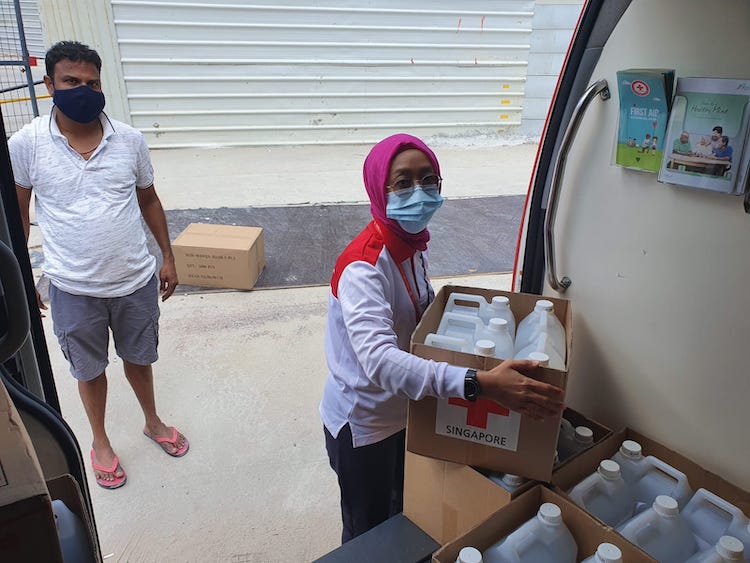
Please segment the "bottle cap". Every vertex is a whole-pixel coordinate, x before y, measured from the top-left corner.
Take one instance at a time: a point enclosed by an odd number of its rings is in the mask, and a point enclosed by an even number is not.
[[[476,341],[475,346],[475,353],[479,355],[486,356],[493,356],[495,352],[495,345],[493,341],[484,339]]]
[[[593,431],[589,427],[583,426],[577,426],[575,429],[575,438],[576,442],[583,444],[593,444]]]
[[[497,331],[507,330],[508,321],[505,319],[497,317],[489,318],[488,326],[490,330]]]
[[[519,486],[523,484],[526,480],[524,477],[517,475],[507,473],[503,475],[502,480],[505,483],[510,486]]]
[[[541,367],[548,367],[549,361],[549,356],[542,352],[532,352],[528,355],[528,359],[538,361]]]
[[[494,296],[491,301],[492,305],[509,305],[509,298],[505,296]]]
[[[742,542],[733,536],[726,535],[720,537],[716,545],[716,551],[725,559],[731,561],[735,560],[738,561],[742,561],[744,554],[744,546]]]
[[[556,504],[550,503],[543,503],[540,507],[537,515],[540,520],[545,523],[552,524],[558,524],[562,522],[561,510]]]
[[[679,513],[678,503],[675,499],[667,495],[658,495],[656,498],[652,506],[656,513],[662,516],[669,517],[677,516]]]
[[[477,549],[473,547],[465,547],[460,550],[456,563],[482,563],[482,557],[481,552]]]
[[[622,552],[618,547],[610,543],[601,543],[598,547],[596,552],[597,560],[603,563],[622,563]]]
[[[615,480],[621,477],[621,473],[619,464],[613,460],[605,459],[600,462],[598,469],[599,474],[606,479],[611,480]]]
[[[537,301],[535,307],[537,310],[541,310],[551,312],[554,310],[554,305],[551,301],[542,299]]]
[[[642,449],[640,444],[632,440],[624,440],[619,450],[623,457],[630,459],[640,459],[642,456]]]

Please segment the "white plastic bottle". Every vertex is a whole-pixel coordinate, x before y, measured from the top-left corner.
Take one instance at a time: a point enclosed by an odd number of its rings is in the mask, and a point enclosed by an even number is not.
[[[507,473],[491,472],[486,476],[495,483],[501,486],[512,493],[519,489],[523,485],[527,482],[527,479],[518,475]]]
[[[558,449],[561,460],[565,460],[587,449],[593,445],[593,431],[588,427],[580,425],[576,427],[573,435],[573,439],[569,440],[567,436],[566,437],[560,436],[558,443]]]
[[[631,491],[621,477],[619,465],[614,460],[606,459],[601,461],[597,470],[571,489],[569,493],[570,498],[577,504],[609,526],[619,526],[632,517],[635,504]]]
[[[515,345],[516,352],[519,352],[531,344],[538,334],[542,332],[548,333],[551,343],[555,348],[564,361],[565,357],[566,344],[564,327],[554,313],[554,305],[550,300],[540,299],[537,302],[533,311],[520,322],[517,329]]]
[[[428,333],[425,338],[425,344],[443,349],[454,351],[472,353],[473,348],[470,342],[464,339],[433,333]]]
[[[438,327],[437,334],[463,339],[471,342],[472,347],[477,339],[477,333],[483,329],[484,325],[481,320],[476,316],[453,312],[445,312],[442,317]]]
[[[508,324],[508,330],[514,340],[515,339],[516,323],[515,318],[510,307],[510,302],[508,298],[504,296],[494,296],[488,306],[484,310],[480,309],[480,317],[488,326],[492,318],[501,318],[506,320]]]
[[[62,555],[64,563],[93,563],[94,559],[89,544],[86,529],[80,518],[71,511],[63,501],[59,500],[52,500],[52,506]]]
[[[745,560],[743,543],[739,540],[731,536],[726,535],[720,537],[714,546],[707,550],[699,553],[690,558],[686,563],[723,563],[740,562]]]
[[[513,339],[510,333],[507,320],[498,317],[489,319],[487,327],[480,329],[478,333],[479,338],[493,341],[495,344],[495,356],[504,359],[509,359],[514,357],[514,346]]]
[[[650,506],[658,495],[667,495],[677,500],[680,509],[684,508],[693,494],[686,475],[663,461],[653,456],[647,456],[644,461],[647,467],[644,473],[632,486],[635,498],[637,503],[636,512],[644,510]]]
[[[557,448],[558,456],[561,462],[565,460],[564,451],[561,452],[560,445],[561,442],[568,442],[569,444],[573,442],[575,438],[575,428],[572,423],[563,417],[561,417],[559,434],[558,435]]]
[[[700,488],[694,494],[682,511],[683,516],[690,526],[694,534],[703,541],[712,546],[723,536],[729,533],[730,528],[741,528],[743,523],[747,522],[745,515],[739,508],[704,488]]]
[[[652,507],[640,513],[618,529],[621,535],[642,549],[661,563],[683,563],[697,552],[698,546],[688,524],[682,519],[677,502],[674,498],[666,495],[658,495],[654,501]]]
[[[548,366],[553,369],[565,370],[565,362],[563,358],[552,344],[549,334],[545,332],[540,332],[526,347],[516,351],[514,359],[531,359],[532,354],[537,353],[543,353],[548,356],[549,360]]]
[[[642,453],[641,444],[632,440],[624,440],[619,449],[613,456],[612,460],[616,461],[620,466],[622,478],[628,485],[632,485],[641,478],[648,468],[648,466]]]
[[[452,312],[471,315],[479,317],[481,312],[489,306],[488,301],[481,295],[469,294],[457,292],[453,292],[448,297],[445,308],[445,312]]]
[[[456,563],[483,563],[482,555],[480,551],[473,547],[468,546],[461,549],[456,560]]]
[[[477,355],[489,357],[495,357],[495,344],[490,340],[479,339],[475,343],[474,353]]]
[[[589,557],[584,559],[582,563],[622,563],[622,552],[618,547],[610,543],[603,543],[598,546],[596,553]]]
[[[563,521],[560,508],[552,503],[543,503],[536,516],[523,524],[503,539],[490,547],[483,554],[484,563],[532,563],[536,562],[555,563],[575,563],[577,554],[577,546],[573,537]]]
[[[744,556],[746,562],[750,562],[750,523],[746,518],[743,522],[737,521],[732,524],[728,530],[728,534],[740,540],[744,546]]]

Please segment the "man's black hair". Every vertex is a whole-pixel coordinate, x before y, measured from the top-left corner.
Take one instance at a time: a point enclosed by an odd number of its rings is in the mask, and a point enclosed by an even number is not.
[[[84,62],[94,64],[99,72],[101,71],[102,62],[98,53],[87,45],[74,41],[60,41],[51,47],[47,52],[45,58],[46,74],[53,79],[54,66],[60,61],[66,59],[75,62]]]
[[[722,135],[723,132],[723,128],[720,126],[715,126],[712,130],[712,131],[716,131],[719,135]]]

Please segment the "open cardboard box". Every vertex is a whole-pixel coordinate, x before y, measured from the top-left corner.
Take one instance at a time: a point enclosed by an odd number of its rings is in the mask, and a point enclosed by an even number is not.
[[[750,493],[736,486],[702,467],[688,458],[662,444],[631,429],[627,428],[612,435],[602,442],[585,451],[568,463],[560,466],[553,474],[552,483],[560,494],[565,495],[575,485],[596,470],[601,460],[611,458],[618,450],[624,440],[634,440],[641,445],[644,456],[653,455],[682,472],[686,475],[694,493],[698,488],[705,488],[738,507],[746,514],[750,514]]]
[[[561,509],[563,520],[573,536],[578,547],[578,555],[577,560],[581,561],[595,552],[599,544],[606,542],[616,545],[622,552],[624,561],[629,563],[638,562],[654,562],[655,560],[608,527],[592,517],[582,509],[564,497],[540,484],[519,496],[510,503],[493,514],[481,523],[444,546],[433,555],[432,563],[455,563],[459,552],[463,547],[473,546],[482,552],[536,515],[541,504],[548,502],[558,505]]]
[[[464,533],[521,494],[536,485],[536,481],[530,480],[512,492],[495,483],[486,475],[487,471],[456,463],[423,456],[407,451],[405,465],[404,500],[404,515],[442,545]],[[611,436],[611,430],[568,407],[562,415],[576,426],[583,425],[592,428],[595,444]],[[576,457],[572,457],[558,467],[573,461]]]
[[[484,399],[469,403],[461,398],[447,399],[426,398],[419,401],[409,401],[407,428],[407,449],[413,453],[497,471],[516,474],[547,482],[552,474],[554,455],[559,429],[559,416],[539,422]],[[491,369],[503,360],[445,350],[424,344],[426,335],[437,330],[449,295],[454,292],[482,295],[489,302],[493,296],[503,295],[509,298],[512,311],[519,322],[530,313],[541,296],[469,287],[448,285],[441,288],[411,336],[411,353],[424,358],[482,370]],[[544,297],[554,303],[556,313],[566,330],[566,363],[570,361],[572,337],[572,311],[568,300]],[[537,379],[565,389],[568,372],[540,367],[531,375]]]
[[[175,240],[172,244],[179,283],[200,286],[243,289],[252,289],[265,266],[263,229],[259,227],[191,223]]]
[[[97,563],[101,563],[102,559],[94,524],[87,507],[84,503],[84,499],[79,486],[75,479],[70,474],[64,474],[47,481],[50,496],[52,500],[61,500],[81,521],[86,529],[89,551],[92,555],[92,560]]]

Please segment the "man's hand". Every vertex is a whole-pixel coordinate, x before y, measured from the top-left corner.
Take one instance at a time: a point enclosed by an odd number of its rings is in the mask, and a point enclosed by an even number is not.
[[[38,290],[35,290],[36,293],[37,303],[40,310],[47,310],[48,308],[44,303]],[[40,312],[40,315],[43,319],[45,316],[44,314]]]
[[[556,416],[563,410],[564,391],[560,388],[528,377],[522,372],[529,373],[538,367],[539,362],[528,360],[507,360],[489,371],[481,371],[476,374],[481,387],[481,396],[495,401],[510,409],[538,420]]]
[[[166,301],[173,293],[178,283],[175,264],[173,256],[164,259],[159,275],[160,279],[160,290],[162,301]]]

